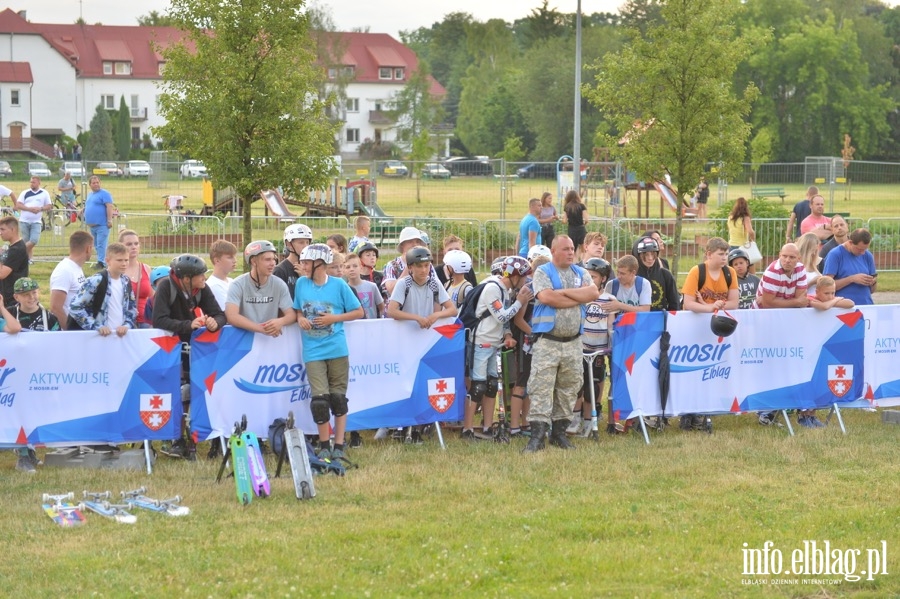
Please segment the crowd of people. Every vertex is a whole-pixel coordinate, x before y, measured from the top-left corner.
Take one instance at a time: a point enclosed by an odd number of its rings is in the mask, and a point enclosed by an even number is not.
[[[563,449],[575,449],[569,435],[587,436],[597,430],[609,367],[614,319],[620,313],[681,310],[714,314],[731,310],[809,307],[823,309],[869,304],[878,279],[866,229],[850,231],[843,217],[823,217],[824,202],[814,187],[808,193],[809,213],[797,208],[779,256],[758,277],[744,244],[756,238],[745,199],[737,198],[729,224],[730,239],[710,238],[703,262],[691,268],[680,290],[668,266],[662,234],[651,230],[640,234],[629,252],[612,263],[605,258],[607,239],[603,233],[586,230],[587,211],[577,192],[568,193],[563,211],[569,234],[555,234],[549,245],[543,244],[548,225],[560,219],[546,198],[532,200],[520,226],[514,254],[495,259],[485,280],[478,282],[462,240],[451,234],[442,240],[442,262],[437,264],[427,234],[412,226],[400,231],[395,257],[379,269],[380,249],[369,239],[370,221],[363,215],[355,220],[355,236],[330,235],[324,243],[313,243],[314,233],[305,223],[287,226],[280,249],[268,241],[253,241],[242,250],[247,272],[233,279],[230,275],[238,265],[238,248],[226,240],[216,240],[209,249],[210,271],[204,258],[186,253],[155,269],[140,261],[140,238],[134,230],[124,230],[109,244],[112,199],[93,176],[85,218],[91,231],[75,231],[69,238],[69,255],[57,264],[50,278],[49,310],[40,303],[40,285],[28,275],[31,229],[11,215],[0,219],[0,235],[6,247],[0,258],[0,330],[5,332],[79,330],[123,336],[131,329],[153,327],[177,333],[182,342],[182,400],[189,409],[189,341],[195,329],[217,330],[226,324],[276,338],[287,326],[299,325],[311,391],[310,411],[319,433],[317,452],[322,459],[345,459],[347,449],[363,443],[357,430],[347,438],[349,353],[342,323],[361,318],[392,318],[430,329],[438,319],[473,314],[465,355],[467,398],[459,436],[469,441],[498,439],[494,410],[504,374],[510,387],[509,436],[529,438],[523,452],[540,452],[548,442]],[[181,437],[161,449],[169,455],[194,460],[197,448],[185,430]],[[423,429],[415,426],[404,434],[387,428],[376,432],[375,440],[391,436],[420,443]],[[683,414],[679,428],[693,430],[708,426],[708,415]],[[30,448],[20,448],[17,469],[32,473],[38,461]],[[22,193],[17,200],[28,214],[38,214],[45,200]],[[799,424],[811,428],[823,426],[812,411],[799,413]],[[87,277],[84,271],[93,254],[98,271]],[[759,424],[772,425],[774,414],[759,414]],[[213,442],[208,457],[217,457],[221,444]],[[501,372],[501,355],[507,356],[509,372]]]

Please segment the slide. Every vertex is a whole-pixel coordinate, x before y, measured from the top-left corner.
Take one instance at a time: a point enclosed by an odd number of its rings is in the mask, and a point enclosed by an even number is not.
[[[374,218],[392,218],[384,212],[376,202],[371,202],[370,205],[362,205],[363,209],[369,217]]]
[[[263,190],[261,194],[266,203],[268,209],[272,215],[280,217],[294,217],[295,215],[289,211],[280,192],[276,189],[271,189],[267,190]]]
[[[652,183],[655,188],[666,201],[673,210],[677,211],[679,202],[675,190],[664,181],[657,181]]]

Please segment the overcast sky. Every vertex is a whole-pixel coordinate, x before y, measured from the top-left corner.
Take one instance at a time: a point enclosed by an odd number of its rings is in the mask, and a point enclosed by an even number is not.
[[[481,22],[495,17],[510,21],[529,15],[532,9],[541,5],[543,0],[451,0],[447,2],[425,2],[413,0],[318,0],[319,4],[328,7],[338,29],[366,28],[375,33],[388,33],[396,37],[400,30],[412,30],[441,21],[447,12],[468,12]],[[137,25],[137,18],[154,10],[163,14],[169,6],[169,0],[73,0],[8,0],[7,6],[15,11],[26,10],[28,20],[37,23],[73,23],[81,14],[86,22],[114,25]],[[586,14],[597,12],[617,12],[618,6],[625,0],[582,0],[582,11]],[[576,12],[577,0],[550,0],[549,6],[563,12]]]

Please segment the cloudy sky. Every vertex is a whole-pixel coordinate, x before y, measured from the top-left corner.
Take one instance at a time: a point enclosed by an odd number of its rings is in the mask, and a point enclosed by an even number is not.
[[[498,17],[510,21],[529,15],[532,9],[541,5],[542,0],[453,0],[449,2],[418,2],[414,0],[316,0],[320,5],[328,7],[339,30],[368,27],[371,32],[390,33],[396,37],[399,30],[411,30],[441,21],[446,13],[453,11],[471,13],[479,22]],[[167,0],[9,0],[7,6],[15,11],[26,10],[28,20],[37,23],[72,23],[81,15],[89,24],[98,22],[111,25],[136,25],[138,17],[151,11],[164,12],[170,4]],[[604,12],[615,12],[623,0],[581,0],[583,13]],[[578,0],[550,0],[549,6],[563,12],[575,12]]]

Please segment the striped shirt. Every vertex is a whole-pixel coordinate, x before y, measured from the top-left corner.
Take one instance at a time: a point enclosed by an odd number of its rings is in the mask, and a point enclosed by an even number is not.
[[[798,262],[790,273],[786,272],[782,266],[780,260],[775,260],[766,269],[757,289],[756,300],[753,307],[758,308],[763,293],[773,294],[776,298],[793,299],[796,295],[796,289],[807,290],[808,286],[806,273],[804,265]]]

